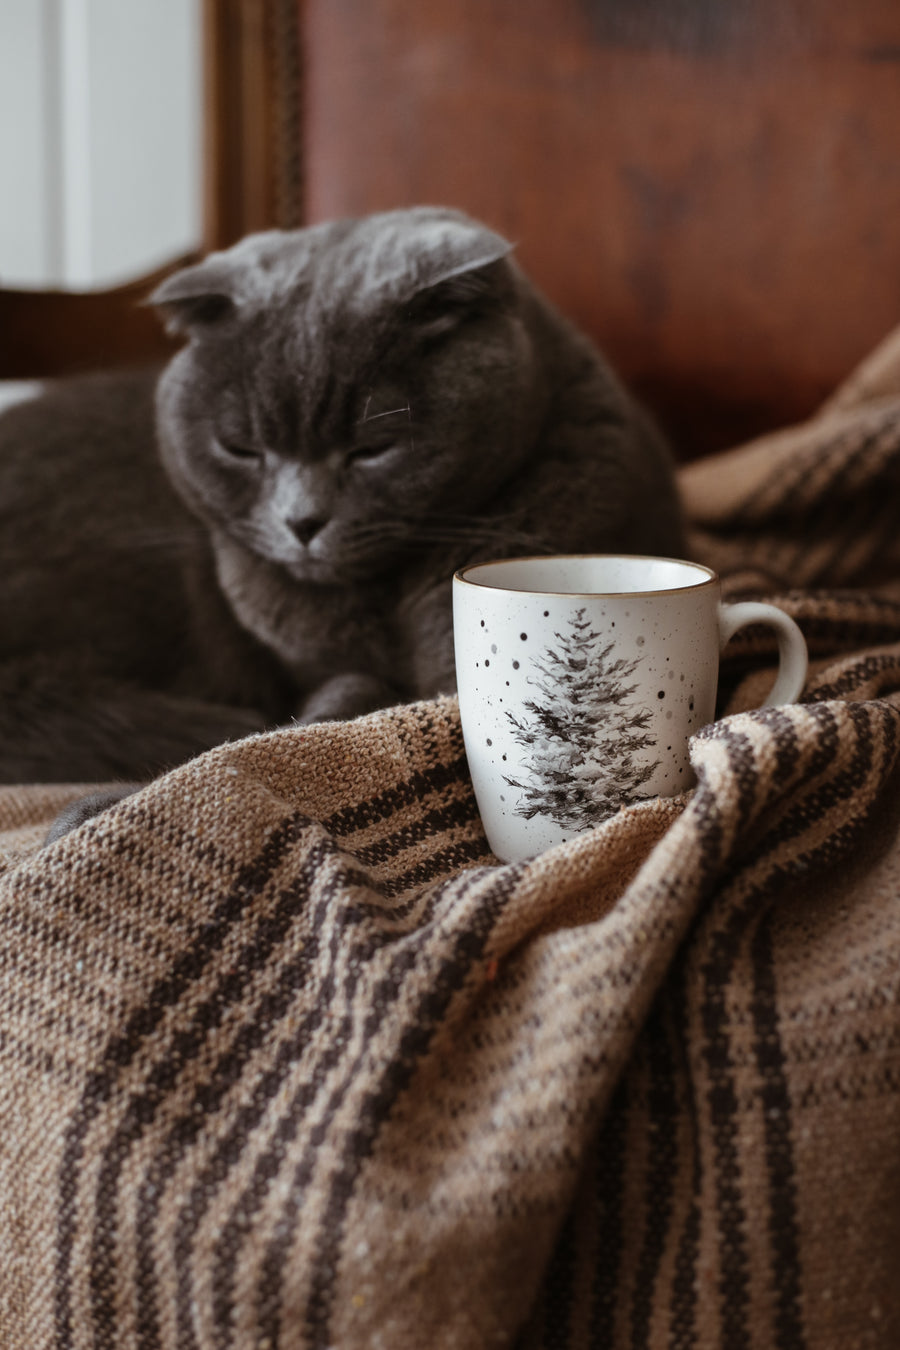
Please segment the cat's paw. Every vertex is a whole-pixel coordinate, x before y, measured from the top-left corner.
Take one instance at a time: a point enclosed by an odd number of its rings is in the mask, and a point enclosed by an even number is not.
[[[132,794],[140,790],[143,784],[128,784],[121,787],[91,794],[72,802],[60,812],[54,820],[44,841],[46,847],[87,821]]]
[[[294,721],[302,725],[325,721],[345,720],[386,707],[402,701],[397,691],[380,678],[360,673],[345,673],[328,679],[308,696],[295,715]]]

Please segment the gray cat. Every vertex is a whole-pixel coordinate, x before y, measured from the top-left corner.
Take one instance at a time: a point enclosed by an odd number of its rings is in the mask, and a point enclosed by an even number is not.
[[[415,208],[287,232],[260,233],[168,278],[150,299],[188,340],[162,373],[116,374],[70,381],[0,417],[0,781],[143,779],[227,738],[286,721],[341,718],[455,688],[449,588],[453,571],[472,560],[539,552],[619,551],[681,555],[685,546],[670,460],[657,434],[591,345],[529,284],[500,236],[454,210]]]

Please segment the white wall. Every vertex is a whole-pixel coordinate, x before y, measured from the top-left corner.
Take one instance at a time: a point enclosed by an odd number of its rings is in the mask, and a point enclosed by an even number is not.
[[[0,285],[87,288],[124,281],[198,245],[201,228],[201,97],[200,0],[0,0]]]
[[[45,45],[49,0],[2,0],[0,7],[0,284],[40,280],[56,270],[59,246],[57,240],[58,206],[51,200],[54,186],[51,165],[51,111]]]

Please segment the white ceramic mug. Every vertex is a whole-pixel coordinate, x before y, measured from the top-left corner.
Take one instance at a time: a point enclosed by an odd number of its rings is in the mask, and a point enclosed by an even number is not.
[[[530,857],[605,819],[622,806],[650,796],[677,794],[694,783],[687,750],[689,737],[714,718],[720,652],[737,628],[756,622],[772,626],[778,638],[779,672],[766,704],[790,703],[800,696],[808,669],[805,641],[795,622],[774,606],[758,603],[722,604],[719,577],[705,567],[683,560],[635,556],[589,555],[525,558],[483,563],[463,568],[453,579],[455,661],[464,739],[477,802],[492,851],[510,862]]]

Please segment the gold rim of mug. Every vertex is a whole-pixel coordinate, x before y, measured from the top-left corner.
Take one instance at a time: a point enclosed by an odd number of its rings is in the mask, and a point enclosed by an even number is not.
[[[623,597],[650,597],[696,591],[719,582],[718,574],[706,566],[684,559],[659,555],[603,554],[582,554],[527,555],[472,564],[455,571],[453,580],[464,584],[511,594],[537,594],[563,598],[598,598],[611,599]],[[672,563],[704,574],[706,579],[685,585],[653,590],[626,591],[622,590],[612,591],[536,590],[475,580],[468,575],[473,572],[514,564],[551,561],[558,559],[568,561],[618,559]]]

